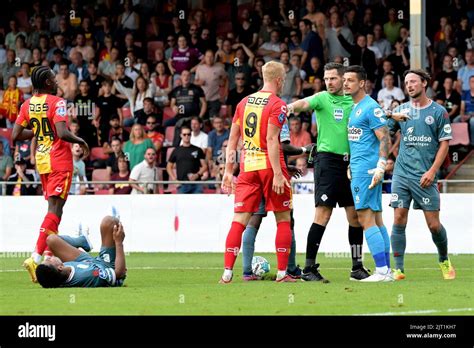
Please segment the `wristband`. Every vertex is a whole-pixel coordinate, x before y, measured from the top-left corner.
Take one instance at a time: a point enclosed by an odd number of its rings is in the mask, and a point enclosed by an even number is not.
[[[307,152],[305,147],[301,147],[302,151],[302,154],[308,153]]]

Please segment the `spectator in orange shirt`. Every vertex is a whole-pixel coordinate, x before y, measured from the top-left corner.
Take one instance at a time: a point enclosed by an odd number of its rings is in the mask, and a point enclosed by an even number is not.
[[[19,105],[24,102],[23,93],[17,86],[17,80],[16,76],[11,76],[8,80],[8,88],[5,90],[0,108],[0,126],[4,128],[6,123],[7,128],[12,128],[15,121],[18,115],[19,109]],[[4,122],[1,118],[5,118]]]
[[[290,127],[290,142],[292,146],[298,147],[302,147],[312,143],[310,134],[306,130],[302,129],[302,119],[298,116],[292,116],[289,121]],[[298,158],[307,156],[303,154],[302,155],[294,156],[289,157],[289,162],[292,162]]]

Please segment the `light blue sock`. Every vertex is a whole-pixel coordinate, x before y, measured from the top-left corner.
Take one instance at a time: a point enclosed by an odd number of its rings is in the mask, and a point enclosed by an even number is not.
[[[389,269],[390,267],[390,240],[386,227],[383,225],[378,227],[381,233],[384,240],[385,249],[385,254],[386,262]]]
[[[391,244],[395,263],[395,268],[400,270],[404,273],[404,257],[406,246],[406,235],[405,233],[406,225],[396,225],[394,224],[392,228],[391,240]]]
[[[251,262],[254,255],[255,243],[256,236],[258,231],[255,227],[247,226],[244,232],[243,237],[242,251],[243,261],[243,275],[251,275],[252,273]]]
[[[368,247],[374,259],[376,267],[386,267],[387,265],[385,255],[385,247],[384,240],[377,225],[371,227],[364,231]]]
[[[287,270],[291,272],[292,272],[295,270],[296,266],[296,246],[294,230],[291,230],[292,235],[291,248],[289,257],[288,262]]]
[[[72,246],[76,248],[82,247],[85,251],[89,251],[89,247],[86,239],[84,236],[74,237],[73,237],[66,235],[59,235],[59,237]]]

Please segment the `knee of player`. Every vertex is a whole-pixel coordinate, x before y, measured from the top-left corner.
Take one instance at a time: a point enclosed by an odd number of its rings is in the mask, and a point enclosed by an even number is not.
[[[431,233],[434,234],[440,233],[439,232],[441,228],[441,223],[438,221],[429,221],[428,223],[428,227]]]

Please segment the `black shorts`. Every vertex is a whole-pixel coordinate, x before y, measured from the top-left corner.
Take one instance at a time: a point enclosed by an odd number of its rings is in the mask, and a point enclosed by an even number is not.
[[[315,197],[315,206],[320,206],[336,207],[336,203],[341,207],[354,206],[352,194],[350,186],[350,182],[347,176],[347,169],[349,162],[349,158],[345,158],[346,156],[330,153],[323,152],[321,153],[317,153],[314,163]]]

